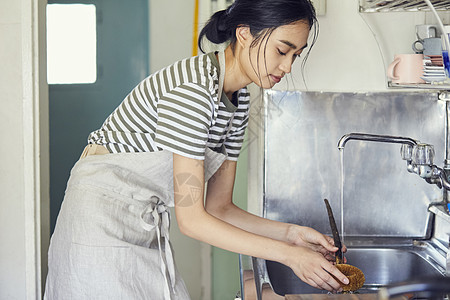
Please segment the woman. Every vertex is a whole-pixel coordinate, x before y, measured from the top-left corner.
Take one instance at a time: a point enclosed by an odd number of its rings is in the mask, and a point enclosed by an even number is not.
[[[200,44],[203,37],[216,44],[230,42],[224,52],[209,53],[180,61],[144,79],[106,120],[101,128],[88,137],[89,144],[72,171],[49,251],[49,268],[45,298],[50,299],[190,299],[187,290],[175,267],[169,241],[169,215],[167,207],[175,206],[176,216],[181,232],[193,238],[230,251],[277,261],[289,266],[301,279],[312,286],[332,291],[340,290],[340,284],[333,276],[347,284],[347,279],[329,260],[337,249],[329,238],[310,228],[263,219],[243,211],[233,204],[232,195],[237,160],[248,120],[249,98],[246,86],[252,82],[265,89],[271,88],[290,72],[292,64],[306,47],[310,30],[316,21],[314,10],[309,0],[237,0],[228,9],[215,13],[200,34]],[[204,203],[205,181],[208,185]]]

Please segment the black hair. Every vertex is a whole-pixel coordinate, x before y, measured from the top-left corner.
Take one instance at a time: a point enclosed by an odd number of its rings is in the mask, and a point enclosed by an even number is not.
[[[318,25],[315,10],[310,0],[235,0],[235,2],[226,9],[216,12],[209,20],[200,33],[198,43],[200,50],[204,53],[202,46],[202,41],[205,36],[213,44],[220,44],[229,42],[233,50],[237,41],[235,32],[238,27],[244,26],[248,26],[254,39],[251,45],[253,47],[257,45],[258,41],[270,36],[277,27],[290,24],[297,21],[303,21],[308,24],[310,31],[314,25],[313,36],[313,40],[302,63],[302,70],[312,47],[316,40],[318,33]]]
[[[209,20],[200,33],[198,43],[200,49],[203,53],[202,44],[203,37],[205,37],[214,44],[220,44],[229,41],[233,47],[236,42],[236,38],[235,33],[237,28],[243,26],[248,26],[252,35],[253,35],[257,41],[266,30],[273,30],[278,27],[302,20],[307,22],[311,29],[313,25],[317,23],[315,10],[310,0],[235,0],[235,2],[226,9],[216,12]]]

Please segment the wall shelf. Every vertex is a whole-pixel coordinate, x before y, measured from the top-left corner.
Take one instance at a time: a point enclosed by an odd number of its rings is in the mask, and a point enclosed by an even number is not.
[[[390,80],[388,83],[388,87],[391,88],[410,88],[424,90],[442,90],[440,91],[446,90],[450,90],[450,84],[446,83],[447,84],[429,84],[425,83],[421,84],[400,84],[392,83]]]
[[[364,13],[383,12],[394,12],[417,11],[429,11],[429,8],[426,3],[422,0],[363,0],[359,0],[359,11]],[[436,10],[450,10],[450,0],[430,0]]]

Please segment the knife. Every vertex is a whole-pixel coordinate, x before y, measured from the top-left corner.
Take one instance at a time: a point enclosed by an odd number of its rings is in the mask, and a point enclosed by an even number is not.
[[[327,209],[328,215],[334,241],[335,246],[339,248],[338,249],[335,255],[337,264],[344,263],[344,258],[342,250],[342,246],[338,230],[329,201],[326,199],[324,199],[325,204]]]

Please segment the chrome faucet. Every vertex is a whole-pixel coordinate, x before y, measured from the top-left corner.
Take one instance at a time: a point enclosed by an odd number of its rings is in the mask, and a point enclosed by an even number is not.
[[[435,154],[433,145],[421,143],[411,138],[405,137],[382,135],[359,133],[350,133],[341,137],[338,143],[338,148],[343,149],[349,140],[369,141],[376,142],[401,144],[401,150],[400,150],[402,159],[407,161],[407,170],[418,175],[429,183],[431,184],[435,184],[440,188],[445,187],[443,188],[450,191],[450,183],[444,170],[433,164]]]
[[[341,137],[338,143],[338,149],[344,149],[346,143],[350,140],[370,141],[377,142],[390,143],[394,143],[408,145],[412,147],[417,146],[417,141],[407,137],[403,137],[383,135],[379,135],[360,133],[351,133],[345,135]]]

